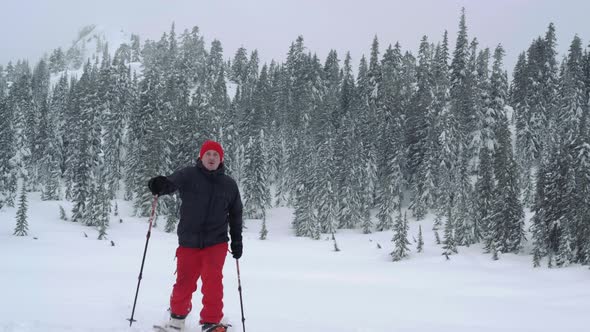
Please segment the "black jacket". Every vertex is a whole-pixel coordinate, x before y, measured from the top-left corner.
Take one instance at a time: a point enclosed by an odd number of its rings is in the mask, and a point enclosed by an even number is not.
[[[240,242],[242,238],[242,212],[243,208],[239,191],[236,183],[230,176],[226,175],[223,164],[215,171],[206,170],[199,158],[196,165],[183,168],[166,177],[168,181],[162,194],[168,194],[178,190],[181,200],[180,219],[177,230],[180,246],[196,248],[203,248],[228,241],[228,224],[232,242]]]

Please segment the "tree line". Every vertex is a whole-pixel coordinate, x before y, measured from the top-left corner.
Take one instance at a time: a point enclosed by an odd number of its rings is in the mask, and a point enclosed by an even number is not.
[[[114,198],[132,201],[137,216],[148,215],[152,197],[145,185],[148,178],[195,162],[199,145],[206,139],[216,139],[225,147],[225,165],[241,186],[247,218],[264,220],[260,238],[266,237],[266,211],[272,206],[289,206],[294,209],[293,228],[296,235],[319,239],[322,233],[335,234],[339,229],[356,228],[365,233],[395,229],[393,260],[407,256],[407,220],[402,214],[402,205],[419,221],[429,212],[435,215],[434,231],[445,255],[457,253],[459,247],[480,243],[496,260],[503,253],[520,252],[526,240],[532,241],[533,265],[565,266],[572,263],[590,264],[590,134],[587,127],[590,93],[590,52],[575,35],[565,58],[557,59],[555,27],[553,23],[520,54],[510,82],[503,63],[505,51],[501,44],[492,49],[481,47],[477,39],[468,37],[465,15],[462,11],[454,50],[449,44],[446,31],[438,42],[423,36],[417,54],[403,50],[399,43],[382,48],[375,36],[368,57],[363,56],[355,68],[349,52],[343,56],[332,50],[324,61],[305,47],[303,36],[291,42],[285,62],[260,63],[258,52],[239,48],[231,60],[224,60],[222,44],[216,39],[207,46],[197,27],[177,35],[174,26],[158,40],[141,42],[136,34],[111,55],[108,44],[101,45],[102,55],[80,61],[80,52],[55,50],[31,69],[26,59],[0,69],[0,207],[15,205],[18,183],[22,183],[21,200],[26,205],[26,191],[40,191],[43,200],[67,199],[73,203],[70,220],[99,228],[100,238],[106,237]],[[164,197],[158,207],[167,231],[173,231],[178,220],[178,198]],[[530,225],[525,225],[525,208],[534,212]],[[26,233],[26,220],[20,222],[20,233]]]

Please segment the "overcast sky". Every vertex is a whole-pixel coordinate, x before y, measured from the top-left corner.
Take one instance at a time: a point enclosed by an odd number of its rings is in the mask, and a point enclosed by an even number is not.
[[[0,65],[23,57],[33,61],[58,46],[68,47],[82,26],[93,24],[138,34],[143,38],[158,39],[175,21],[177,33],[197,25],[208,43],[214,39],[221,40],[226,58],[233,55],[238,47],[243,46],[249,50],[258,49],[262,61],[273,59],[283,61],[291,42],[302,34],[309,50],[318,54],[323,61],[330,49],[336,49],[341,60],[349,49],[356,65],[362,54],[368,54],[373,37],[378,36],[382,51],[389,45],[399,41],[404,49],[415,52],[422,36],[427,35],[431,41],[439,41],[445,29],[449,31],[451,46],[453,50],[461,7],[466,8],[469,39],[477,37],[481,46],[493,48],[501,42],[507,51],[506,68],[511,72],[519,52],[524,51],[535,37],[544,33],[549,23],[555,22],[557,29],[559,51],[564,54],[576,32],[581,37],[585,46],[589,45],[590,31],[590,1],[585,0],[278,0],[35,0],[3,0],[0,9]]]

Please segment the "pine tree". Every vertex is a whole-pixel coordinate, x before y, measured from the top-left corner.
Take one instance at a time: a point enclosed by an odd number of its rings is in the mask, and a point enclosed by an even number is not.
[[[419,232],[418,236],[417,251],[419,253],[421,253],[423,250],[424,243],[423,238],[421,225],[419,225]]]
[[[341,120],[337,128],[337,137],[335,149],[336,189],[339,194],[338,211],[338,228],[354,228],[359,221],[358,214],[360,210],[360,196],[358,191],[355,191],[355,182],[359,166],[355,163],[350,163],[348,157],[354,152],[357,147],[358,141],[356,136],[357,130],[357,126],[353,112],[356,100],[356,86],[352,72],[350,52],[346,54],[343,68],[342,89],[340,102]]]
[[[456,120],[458,139],[463,148],[467,148],[471,139],[471,131],[473,128],[472,104],[473,92],[471,84],[471,73],[469,69],[469,59],[470,51],[468,43],[465,9],[463,7],[460,19],[458,35],[451,65],[451,83],[450,88],[451,106],[451,110]]]
[[[331,51],[326,60],[321,73],[323,75],[320,106],[315,111],[313,116],[315,143],[320,160],[317,164],[317,176],[318,180],[316,194],[316,198],[318,203],[318,217],[321,233],[327,233],[334,234],[337,226],[337,213],[339,197],[336,191],[337,183],[336,177],[337,173],[336,160],[336,135],[340,120],[340,100],[341,92],[340,88],[341,80],[338,58],[336,51]]]
[[[32,91],[32,75],[27,62],[22,63],[18,62],[16,67],[19,69],[15,71],[16,79],[11,87],[8,99],[10,104],[7,106],[13,110],[13,125],[15,136],[13,140],[14,147],[16,148],[16,154],[15,158],[18,177],[23,177],[29,174],[34,175],[34,167],[31,161],[35,139],[36,123],[38,118],[34,105]]]
[[[46,102],[44,102],[41,109],[41,118],[39,126],[39,141],[42,147],[40,150],[41,159],[39,163],[39,176],[43,185],[41,198],[44,200],[59,200],[59,192],[61,172],[60,166],[61,156],[59,146],[58,137],[56,133],[56,115],[52,113]]]
[[[394,245],[394,250],[390,253],[393,261],[398,261],[408,256],[410,242],[407,239],[407,235],[409,228],[406,216],[405,215],[402,217],[401,209],[400,209],[397,216],[394,227],[394,236],[392,241]]]
[[[520,200],[520,188],[518,184],[518,169],[513,154],[510,132],[508,126],[508,121],[504,110],[508,88],[506,74],[500,70],[504,51],[499,45],[494,52],[494,67],[492,75],[492,88],[491,92],[492,102],[491,106],[499,117],[495,127],[497,147],[494,153],[493,161],[496,186],[490,215],[485,223],[489,231],[486,248],[492,252],[496,259],[497,253],[518,252],[525,238],[524,225],[524,212]]]
[[[363,233],[367,234],[371,232],[372,224],[370,213],[370,208],[372,207],[373,196],[376,179],[376,152],[374,130],[370,130],[375,127],[375,101],[378,89],[377,85],[376,78],[369,76],[369,69],[364,56],[361,60],[358,72],[357,83],[358,95],[357,93],[358,103],[357,113],[358,119],[358,123],[357,127],[358,131],[356,135],[360,142],[359,143],[357,153],[366,156],[354,164],[360,164],[358,171],[360,176],[356,178],[355,189],[360,193],[359,210],[358,209],[360,225]],[[372,54],[376,57],[377,50],[373,49]],[[375,38],[374,48],[378,45]]]
[[[441,216],[437,214],[434,221],[432,230],[439,230],[442,225],[442,220]]]
[[[60,210],[60,219],[64,221],[67,221],[67,218],[65,209],[61,205],[59,206]]]
[[[28,234],[27,209],[28,211],[27,196],[25,182],[24,179],[21,190],[16,218],[16,225],[15,230],[13,235],[20,236],[27,236]]]
[[[268,178],[266,149],[264,145],[265,139],[265,117],[269,110],[270,101],[268,100],[270,87],[268,83],[267,68],[268,67],[264,66],[259,77],[255,91],[253,93],[251,107],[248,111],[246,119],[249,128],[244,133],[249,140],[245,148],[244,179],[243,177],[244,189],[244,196],[245,214],[246,218],[257,219],[263,219],[266,210],[270,205],[270,191],[268,185]],[[257,77],[257,68],[252,68],[252,69]],[[256,81],[255,76],[250,80]]]
[[[399,207],[398,203],[402,198],[403,175],[402,166],[404,162],[403,141],[403,122],[401,92],[402,84],[400,79],[402,63],[401,47],[397,43],[395,48],[389,47],[384,55],[382,63],[382,82],[379,105],[382,109],[378,112],[383,118],[378,128],[380,136],[379,140],[381,144],[379,148],[377,192],[376,200],[378,209],[376,230],[381,231],[390,229],[394,226],[393,215]]]
[[[76,131],[76,137],[72,140],[77,142],[71,157],[72,177],[73,186],[72,193],[74,204],[71,218],[72,222],[83,222],[88,220],[87,201],[89,198],[92,185],[92,169],[93,165],[92,136],[92,132],[94,106],[93,93],[93,76],[89,62],[84,66],[84,71],[75,91],[77,106],[80,112],[75,119],[74,127]]]
[[[62,49],[60,48],[56,48],[58,49],[54,49],[50,57],[49,58],[49,62],[48,66],[50,73],[55,74],[65,70],[66,68],[65,55]]]
[[[468,171],[467,158],[464,151],[463,155],[460,159],[459,164],[458,176],[455,183],[456,197],[455,195],[456,205],[451,206],[454,210],[453,214],[454,218],[455,240],[457,245],[468,246],[474,242],[473,204],[473,191]]]
[[[433,156],[430,147],[431,131],[435,128],[429,127],[435,125],[430,117],[433,108],[434,84],[434,72],[432,69],[434,56],[432,46],[428,43],[426,35],[421,40],[418,58],[419,63],[417,69],[417,73],[418,89],[414,98],[413,106],[407,120],[406,137],[406,143],[408,146],[408,171],[410,175],[410,183],[413,188],[414,196],[411,205],[414,215],[418,220],[422,219],[431,203],[431,190],[433,185],[432,170],[430,162]]]
[[[141,59],[141,52],[140,37],[137,35],[132,34],[130,40],[131,38],[131,61],[134,62],[139,62]]]
[[[492,204],[495,191],[494,190],[494,185],[493,170],[489,151],[487,147],[482,147],[480,151],[480,158],[477,179],[475,186],[475,194],[474,233],[474,242],[478,242],[489,237],[489,231],[488,218],[492,212]]]
[[[137,75],[134,75],[131,87],[131,101],[132,106],[130,110],[126,136],[125,134],[126,156],[124,162],[124,176],[125,188],[124,199],[130,202],[133,198],[133,194],[136,188],[137,170],[136,166],[138,165],[140,156],[139,149],[139,138],[141,131],[141,120],[140,109],[138,106],[138,86]]]
[[[587,114],[582,121],[579,140],[578,138],[575,155],[578,157],[575,162],[576,178],[576,200],[578,203],[576,217],[576,227],[575,231],[576,239],[574,244],[576,252],[576,261],[583,264],[590,264],[590,138],[588,135],[587,122]]]
[[[144,78],[140,84],[139,110],[135,116],[138,123],[133,124],[133,129],[139,131],[132,134],[136,145],[134,149],[135,156],[131,167],[135,167],[133,185],[134,191],[137,195],[134,202],[134,207],[137,214],[144,217],[149,215],[153,198],[150,192],[145,189],[145,180],[159,174],[165,174],[172,171],[170,156],[170,142],[165,139],[167,123],[163,123],[160,119],[169,117],[170,108],[165,102],[165,79],[164,74],[169,44],[167,33],[163,35],[157,43],[146,43],[144,50],[144,62],[146,67],[144,71]],[[158,206],[158,211],[168,211],[168,200],[163,200]],[[143,162],[143,158],[148,153],[153,157],[149,163]]]
[[[14,128],[14,114],[8,103],[3,91],[0,91],[0,209],[6,204],[10,206],[14,205],[14,198],[16,194],[16,171],[14,160],[16,152],[14,146],[15,133]]]
[[[516,157],[519,167],[521,177],[519,182],[521,186],[523,194],[523,205],[530,208],[534,204],[535,186],[534,175],[532,169],[533,163],[539,152],[539,147],[536,141],[533,125],[534,119],[530,110],[529,104],[527,99],[530,93],[530,84],[527,61],[525,53],[521,53],[514,70],[513,79],[510,92],[510,103],[515,111],[513,115],[516,131],[516,140],[515,144],[516,150]]]
[[[452,207],[454,203],[454,196],[455,195],[451,194],[448,201],[446,217],[444,233],[443,248],[443,253],[447,258],[454,253],[458,253],[455,232],[456,226],[454,220],[454,216],[452,212]]]
[[[262,220],[262,226],[260,231],[259,238],[260,240],[264,240],[267,238],[268,232],[266,225],[266,218],[265,216]]]
[[[104,126],[104,145],[110,147],[105,152],[105,179],[107,182],[108,197],[111,199],[115,198],[115,194],[119,188],[119,183],[123,176],[124,131],[133,105],[133,100],[130,75],[129,70],[124,61],[120,61],[112,66],[108,63],[109,57],[105,53],[101,67],[99,92],[102,103],[101,107],[103,116]]]
[[[420,176],[420,171],[425,172],[422,166],[427,149],[428,127],[428,111],[431,109],[433,101],[433,87],[434,81],[433,72],[431,69],[433,56],[432,52],[432,48],[426,36],[423,36],[419,48],[417,72],[417,81],[418,87],[408,115],[406,128],[405,141],[408,151],[408,172],[410,175],[410,183],[414,188],[415,197],[413,201],[413,205],[414,213],[419,220],[424,217],[426,207],[422,200],[424,193],[427,188],[423,181],[425,179]]]

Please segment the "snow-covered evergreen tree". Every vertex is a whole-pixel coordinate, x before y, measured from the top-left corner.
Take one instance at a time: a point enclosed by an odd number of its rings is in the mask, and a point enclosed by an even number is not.
[[[23,180],[21,191],[19,198],[18,208],[16,218],[16,225],[15,230],[13,235],[20,236],[28,236],[28,231],[27,210],[28,212],[27,195],[25,181]]]
[[[382,64],[382,83],[380,93],[380,109],[379,113],[382,117],[379,127],[380,135],[379,157],[378,162],[378,185],[376,201],[378,210],[377,215],[378,222],[375,228],[379,231],[391,229],[394,224],[393,215],[399,208],[403,183],[403,177],[402,168],[404,156],[403,149],[403,118],[401,106],[401,84],[400,77],[402,62],[401,47],[397,43],[395,48],[389,47],[384,54]]]
[[[5,205],[14,206],[14,198],[16,195],[16,184],[17,184],[15,155],[16,151],[14,144],[15,135],[14,120],[14,112],[9,106],[7,98],[4,94],[4,91],[0,90],[0,209]]]
[[[399,209],[397,217],[394,226],[394,235],[392,240],[394,248],[390,254],[393,261],[398,261],[404,258],[408,257],[409,251],[410,251],[409,247],[410,243],[407,238],[409,227],[406,215],[402,215],[401,209]]]
[[[58,137],[56,133],[56,127],[57,123],[55,114],[51,114],[52,109],[44,101],[40,113],[41,117],[39,125],[39,141],[41,146],[40,151],[41,160],[39,162],[39,177],[43,185],[41,198],[44,200],[58,200],[60,197],[59,192],[61,173],[60,165],[61,157],[61,152],[59,148],[59,144]]]
[[[475,193],[474,226],[474,242],[478,243],[482,240],[488,238],[489,232],[488,218],[492,212],[492,204],[494,197],[494,183],[492,162],[488,147],[482,147],[480,150],[480,157],[478,169],[477,180],[475,186]]]
[[[244,134],[248,141],[245,146],[244,163],[243,190],[245,213],[245,218],[258,219],[264,219],[265,211],[270,205],[270,192],[268,184],[268,173],[267,169],[268,165],[265,143],[266,139],[264,130],[265,126],[265,119],[270,107],[269,92],[270,87],[268,81],[267,66],[264,66],[262,70],[252,97],[251,106],[246,117],[248,126]],[[252,68],[257,77],[257,68]],[[253,82],[257,78],[252,78]]]
[[[513,153],[513,147],[505,109],[505,105],[508,91],[507,74],[500,69],[505,51],[499,45],[494,52],[494,65],[491,79],[492,85],[491,89],[492,107],[498,116],[498,121],[495,125],[495,131],[497,146],[493,156],[494,172],[496,184],[491,212],[486,222],[489,232],[485,247],[495,255],[498,253],[515,252],[519,251],[525,238],[524,223],[524,211],[520,201],[520,188],[518,184],[518,168]]]
[[[75,95],[75,101],[80,112],[75,119],[74,127],[76,131],[75,135],[70,142],[76,142],[70,161],[73,187],[72,188],[72,195],[74,204],[71,218],[72,222],[84,222],[87,217],[87,205],[92,185],[92,177],[93,157],[91,149],[92,143],[91,134],[91,130],[94,108],[94,104],[92,96],[95,92],[93,82],[90,64],[88,62],[84,68],[84,72],[76,86]]]
[[[423,251],[424,242],[423,239],[422,230],[421,225],[419,225],[419,229],[417,247],[417,252],[420,253]]]

